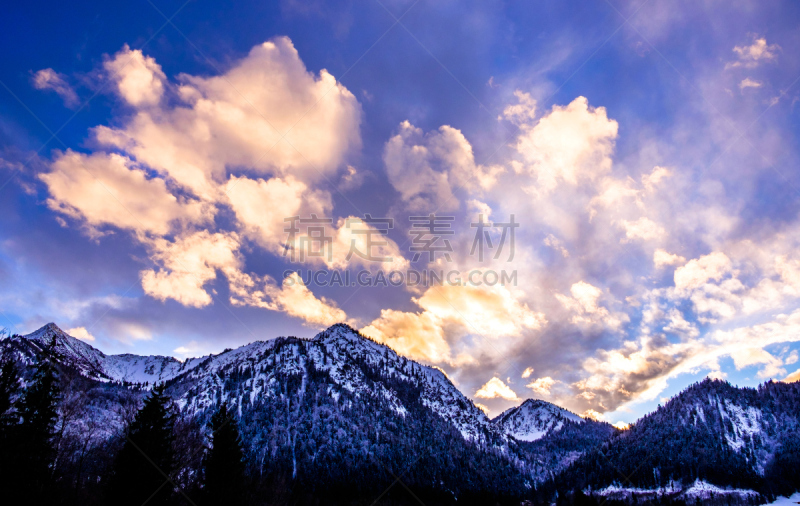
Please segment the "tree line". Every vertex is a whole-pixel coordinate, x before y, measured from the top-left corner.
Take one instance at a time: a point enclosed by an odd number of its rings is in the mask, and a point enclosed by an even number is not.
[[[111,463],[89,483],[72,473],[76,469],[62,461],[66,458],[65,439],[59,424],[59,409],[67,408],[59,376],[58,357],[54,341],[34,365],[31,376],[26,379],[13,359],[5,356],[0,367],[0,484],[4,504],[16,505],[105,504],[125,506],[186,504],[196,506],[236,505],[245,504],[244,454],[237,424],[225,403],[220,404],[209,420],[207,437],[186,438],[178,426],[180,422],[172,401],[163,384],[154,386],[127,426],[123,437],[108,448],[105,456]],[[181,462],[196,456],[201,460],[196,475],[183,479],[176,474],[181,470]],[[185,448],[192,438],[196,447]]]

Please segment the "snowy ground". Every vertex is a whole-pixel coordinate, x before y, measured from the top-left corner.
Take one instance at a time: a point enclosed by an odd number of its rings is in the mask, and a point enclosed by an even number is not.
[[[800,491],[789,497],[780,497],[774,502],[769,504],[768,506],[793,506],[796,504],[800,504]]]

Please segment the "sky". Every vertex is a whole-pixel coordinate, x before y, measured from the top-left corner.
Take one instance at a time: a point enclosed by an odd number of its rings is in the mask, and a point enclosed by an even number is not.
[[[712,376],[746,387],[773,380],[800,380],[800,200],[800,57],[800,5],[794,2],[704,1],[499,2],[405,0],[230,2],[148,0],[132,3],[83,2],[5,5],[0,38],[5,49],[0,76],[0,323],[9,333],[27,333],[50,321],[107,353],[163,354],[183,359],[282,335],[309,337],[339,321],[411,358],[442,369],[453,382],[492,416],[528,398],[541,398],[608,422],[632,422],[693,382]]]

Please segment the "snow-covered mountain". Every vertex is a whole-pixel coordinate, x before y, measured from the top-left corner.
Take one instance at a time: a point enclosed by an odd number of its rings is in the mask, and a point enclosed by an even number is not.
[[[738,389],[725,382],[709,381],[694,385],[622,433],[605,423],[588,420],[542,400],[528,400],[491,420],[439,370],[415,362],[339,323],[309,339],[286,337],[254,342],[239,348],[182,362],[164,356],[107,355],[50,324],[26,336],[15,336],[0,341],[0,350],[25,366],[33,365],[53,339],[64,369],[78,372],[61,376],[68,381],[82,380],[65,388],[65,400],[82,398],[81,413],[72,415],[65,432],[85,447],[90,436],[92,445],[121,436],[132,411],[153,384],[164,381],[186,427],[204,428],[212,412],[224,401],[235,411],[251,473],[280,472],[313,488],[356,482],[377,487],[388,478],[383,462],[404,470],[408,463],[415,463],[403,480],[459,497],[488,490],[501,495],[518,496],[536,489],[542,501],[551,502],[555,491],[574,490],[612,499],[632,494],[643,498],[680,493],[688,502],[696,491],[734,490],[743,504],[771,491],[765,483],[792,483],[792,473],[800,464],[800,384],[767,383],[758,389]],[[774,492],[792,492],[791,485],[783,485]],[[620,483],[620,472],[631,479]]]
[[[67,334],[54,323],[49,323],[28,335],[10,338],[10,341],[16,341],[16,347],[29,361],[55,338],[56,352],[61,356],[64,363],[73,367],[88,378],[104,381],[116,381],[127,383],[153,384],[170,380],[196,366],[204,359],[192,359],[182,362],[173,357],[161,356],[140,356],[131,354],[107,355],[88,344]]]
[[[756,492],[766,496],[791,493],[800,485],[800,398],[800,383],[767,382],[757,388],[737,388],[724,381],[707,379],[689,387],[652,413],[647,415],[600,447],[584,453],[571,467],[552,481],[551,486],[562,490],[566,487],[595,490],[594,494],[645,498],[681,492],[688,502],[701,501],[703,493],[721,495],[716,489],[723,489],[728,496],[736,496],[744,503],[756,499]]]
[[[540,439],[546,435],[561,430],[566,422],[583,423],[585,420],[579,416],[565,409],[548,402],[537,399],[528,399],[519,406],[508,409],[492,420],[503,432],[521,441],[534,441]]]
[[[397,354],[387,346],[369,340],[347,325],[335,325],[311,339],[279,338],[268,341],[259,341],[215,355],[180,361],[170,356],[142,356],[130,354],[106,355],[85,342],[70,336],[52,322],[29,334],[12,338],[29,361],[55,338],[57,351],[65,362],[90,379],[152,385],[161,382],[172,382],[176,390],[182,394],[176,400],[185,412],[195,414],[212,406],[220,399],[230,402],[241,410],[243,405],[253,404],[259,396],[269,395],[268,385],[275,382],[275,375],[297,374],[302,376],[309,366],[328,375],[331,382],[329,395],[336,401],[343,390],[353,394],[383,397],[397,414],[402,415],[408,411],[393,389],[384,382],[378,381],[361,367],[353,367],[354,361],[379,370],[386,379],[408,382],[420,389],[420,399],[423,405],[452,424],[467,440],[483,440],[488,432],[500,436],[500,431],[473,402],[460,392],[440,370],[419,364]],[[253,375],[232,392],[219,378],[235,373],[239,375]]]
[[[311,339],[281,338],[264,342],[255,342],[240,348],[202,359],[181,373],[178,389],[185,392],[178,397],[183,410],[192,413],[203,411],[221,399],[238,407],[239,412],[259,399],[272,394],[272,388],[283,375],[295,375],[301,378],[301,391],[305,391],[311,370],[326,377],[327,394],[333,402],[338,402],[343,394],[383,399],[397,415],[404,416],[410,409],[393,386],[398,381],[419,390],[419,400],[423,406],[453,425],[466,440],[484,441],[488,434],[497,432],[484,413],[456,388],[440,370],[419,364],[399,355],[386,346],[369,340],[347,325],[335,325]],[[219,378],[235,375],[246,378],[235,389],[225,385]]]

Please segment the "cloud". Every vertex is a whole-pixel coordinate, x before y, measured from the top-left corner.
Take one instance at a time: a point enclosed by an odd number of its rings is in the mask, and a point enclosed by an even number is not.
[[[604,415],[601,413],[593,409],[588,409],[581,414],[581,417],[592,420],[597,421],[604,421]]]
[[[564,246],[562,242],[552,234],[550,234],[544,239],[544,244],[552,248],[557,251],[565,258],[569,258],[569,252]]]
[[[532,367],[527,367],[523,372],[521,376],[524,379],[529,378],[532,374],[534,372],[534,368]]]
[[[203,286],[216,278],[218,269],[229,272],[237,272],[242,261],[237,254],[240,239],[234,234],[212,233],[201,231],[172,242],[161,239],[155,240],[150,244],[152,258],[163,267],[157,271],[152,269],[141,272],[142,286],[146,294],[160,300],[173,299],[184,305],[192,307],[205,307],[212,303],[212,298]]]
[[[362,333],[390,346],[397,351],[410,357],[434,363],[448,363],[452,365],[475,363],[472,355],[476,350],[470,348],[470,353],[452,356],[451,344],[459,342],[464,336],[475,335],[490,340],[495,340],[501,337],[521,337],[524,332],[538,330],[547,323],[543,314],[530,310],[527,305],[518,301],[514,294],[503,286],[430,286],[420,298],[411,299],[423,310],[417,313],[389,310],[381,310],[381,316],[363,329]],[[484,342],[490,351],[496,351],[493,344]]]
[[[618,131],[617,121],[609,120],[604,107],[592,108],[585,97],[579,97],[566,106],[553,106],[552,110],[533,126],[522,124],[522,133],[516,141],[515,147],[525,163],[516,167],[518,171],[527,171],[536,181],[535,187],[538,192],[549,192],[561,183],[576,185],[583,180],[593,180],[608,173],[612,166],[612,155]]]
[[[37,71],[32,78],[33,84],[36,89],[43,90],[51,90],[57,93],[62,99],[66,107],[73,108],[79,104],[79,99],[76,93],[71,86],[67,83],[65,75],[58,73],[51,68],[48,68]]]
[[[673,171],[668,168],[656,166],[651,173],[642,175],[642,183],[646,191],[651,192],[655,191],[660,183],[665,179],[673,175]]]
[[[151,60],[125,50],[111,62],[121,68],[120,76],[128,76],[136,63],[138,77],[125,87],[119,81],[119,96],[133,104],[150,104],[150,108],[140,109],[119,128],[100,126],[94,130],[97,141],[103,145],[123,150],[140,162],[169,177],[203,199],[216,199],[217,185],[225,183],[227,168],[243,167],[263,176],[291,177],[306,183],[325,181],[334,175],[346,153],[360,145],[361,109],[355,97],[324,69],[316,76],[307,71],[291,41],[283,36],[254,47],[248,55],[222,75],[206,77],[179,74],[177,84],[165,83]],[[156,100],[165,92],[165,87],[173,90],[176,102],[168,104]],[[133,63],[123,67],[127,55]]]
[[[718,281],[724,276],[732,271],[732,264],[730,259],[723,253],[718,251],[690,261],[683,266],[676,269],[674,275],[675,287],[680,290],[687,290],[699,288],[712,279]]]
[[[166,77],[161,68],[152,57],[145,56],[141,50],[132,50],[126,43],[122,49],[111,58],[107,59],[104,63],[104,68],[109,73],[109,78],[116,83],[118,94],[129,104],[135,107],[153,106],[158,104],[164,92]]]
[[[527,304],[520,302],[508,288],[500,285],[491,286],[446,286],[432,286],[415,302],[426,311],[445,321],[458,322],[468,331],[488,336],[520,336],[525,329],[534,330],[541,329],[546,322],[544,314],[531,310]]]
[[[183,237],[173,242],[158,240],[151,242],[152,258],[163,268],[141,271],[142,285],[145,293],[159,300],[173,299],[186,306],[193,307],[205,307],[213,302],[206,285],[216,279],[219,271],[227,278],[231,294],[230,301],[234,306],[251,306],[281,312],[302,319],[305,323],[315,327],[328,326],[336,323],[348,321],[346,314],[333,303],[324,298],[317,298],[306,286],[297,274],[292,272],[279,287],[270,276],[258,276],[241,272],[244,262],[238,250],[240,246],[239,237],[234,233],[213,233],[202,231]]]
[[[776,44],[769,45],[764,37],[753,36],[753,41],[751,45],[735,46],[732,51],[737,55],[737,61],[727,63],[725,69],[739,67],[750,68],[754,68],[765,62],[775,61],[777,58],[777,53],[781,48]]]
[[[739,86],[740,90],[744,90],[748,88],[753,88],[757,89],[763,86],[763,83],[754,80],[749,78],[745,78],[740,82]]]
[[[613,314],[606,308],[600,305],[599,300],[604,295],[601,289],[583,281],[580,281],[573,284],[570,289],[571,297],[561,294],[555,294],[556,299],[568,310],[574,313],[570,321],[576,325],[597,324],[613,329],[618,329],[623,320],[627,318],[625,315],[617,314]]]
[[[782,381],[785,382],[795,382],[800,381],[800,369],[799,369],[785,377]]]
[[[283,311],[290,315],[303,319],[308,324],[320,327],[327,327],[336,323],[348,322],[346,313],[337,307],[335,303],[323,297],[317,298],[305,285],[299,275],[292,273],[284,280],[280,290],[271,289],[267,292],[272,298],[275,309]]]
[[[653,259],[654,265],[656,269],[661,269],[667,266],[678,265],[683,264],[687,261],[685,258],[676,254],[672,254],[662,249],[657,249],[653,255]]]
[[[232,303],[285,312],[317,327],[346,320],[346,314],[325,298],[318,298],[300,281],[291,277],[280,285],[270,277],[244,272],[243,241],[251,241],[273,255],[285,252],[287,216],[330,215],[333,206],[329,190],[316,187],[334,178],[346,153],[360,145],[361,109],[354,96],[323,69],[317,76],[307,71],[289,38],[277,38],[257,46],[222,75],[203,77],[181,74],[171,83],[155,59],[127,46],[103,62],[104,76],[113,82],[115,93],[129,108],[109,126],[101,125],[91,130],[100,149],[88,154],[74,152],[56,153],[48,171],[40,176],[50,191],[49,208],[78,220],[91,236],[98,237],[114,228],[133,231],[135,239],[146,247],[154,266],[139,272],[144,293],[160,301],[174,300],[185,306],[199,308],[213,304],[209,286],[221,273],[228,282]],[[343,266],[352,241],[368,224],[332,228],[341,254],[327,264]],[[408,265],[394,242],[387,241],[380,253],[395,253],[393,267]],[[233,211],[232,230],[213,222],[216,215]],[[51,73],[38,73],[42,82],[56,83]],[[351,182],[357,175],[348,171]]]
[[[180,346],[174,349],[173,352],[184,359],[190,357],[196,356],[200,353],[200,348],[197,341],[193,340],[185,345]]]
[[[423,360],[432,363],[441,363],[446,361],[450,354],[450,347],[444,337],[444,331],[441,321],[431,313],[412,313],[399,311],[391,309],[382,309],[380,317],[362,329],[361,333],[389,346],[400,353],[415,359]]]
[[[657,239],[664,239],[667,233],[665,229],[648,218],[642,217],[635,221],[621,220],[620,225],[625,231],[626,237],[621,240],[622,244],[637,239],[645,241]]]
[[[57,154],[48,172],[39,176],[46,184],[51,196],[47,201],[49,208],[79,220],[83,220],[92,229],[108,225],[141,233],[163,235],[173,231],[177,225],[207,222],[213,215],[212,209],[197,200],[176,196],[171,193],[165,180],[157,177],[149,177],[145,169],[129,158],[120,154],[93,153],[88,155],[68,150]]]
[[[84,341],[91,342],[95,342],[95,337],[89,333],[85,327],[76,327],[67,330],[66,333],[71,336]]]
[[[515,392],[500,379],[496,377],[493,377],[475,392],[475,397],[488,399],[501,398],[510,401],[519,401],[520,399]]]
[[[716,330],[700,337],[691,335],[676,342],[666,340],[663,336],[643,334],[638,341],[625,341],[620,348],[613,350],[599,350],[596,357],[589,357],[582,366],[589,375],[571,386],[579,392],[590,392],[595,395],[586,398],[592,402],[593,408],[607,412],[619,409],[627,403],[655,399],[667,386],[667,380],[691,371],[696,373],[698,369],[708,369],[711,377],[725,377],[720,370],[719,359],[726,356],[732,358],[737,369],[760,365],[757,376],[764,379],[780,377],[786,373],[782,366],[784,362],[766,351],[765,347],[779,343],[796,342],[800,339],[800,309],[788,315],[779,315],[774,320],[750,326],[746,325],[726,330]]]
[[[405,121],[400,124],[399,133],[391,138],[385,146],[383,158],[389,180],[410,210],[432,212],[440,208],[450,210],[457,208],[459,204],[453,193],[458,190],[477,191],[491,189],[504,169],[499,166],[484,166],[475,163],[472,147],[460,131],[447,125],[441,127],[436,131],[423,135],[422,130]]]
[[[758,377],[763,378],[771,378],[786,375],[786,370],[782,368],[783,362],[779,359],[760,347],[753,347],[751,348],[743,348],[734,350],[730,355],[734,362],[736,369],[740,370],[746,367],[754,365],[761,365],[765,366],[758,372]]]
[[[535,392],[541,395],[549,395],[551,387],[557,382],[551,377],[548,376],[539,378],[527,384],[526,387],[531,389]]]
[[[530,94],[519,90],[515,90],[514,95],[517,99],[518,103],[509,105],[504,108],[503,113],[498,119],[504,118],[517,125],[527,124],[534,120],[536,115],[536,100],[532,98]]]
[[[314,214],[322,218],[327,217],[333,208],[329,193],[322,191],[315,191],[305,183],[289,175],[285,178],[275,177],[268,180],[260,179],[256,180],[245,177],[230,177],[224,188],[227,201],[234,212],[243,234],[259,243],[269,251],[283,253],[285,241],[288,235],[285,230],[292,225],[284,220],[293,216],[309,217]]]

